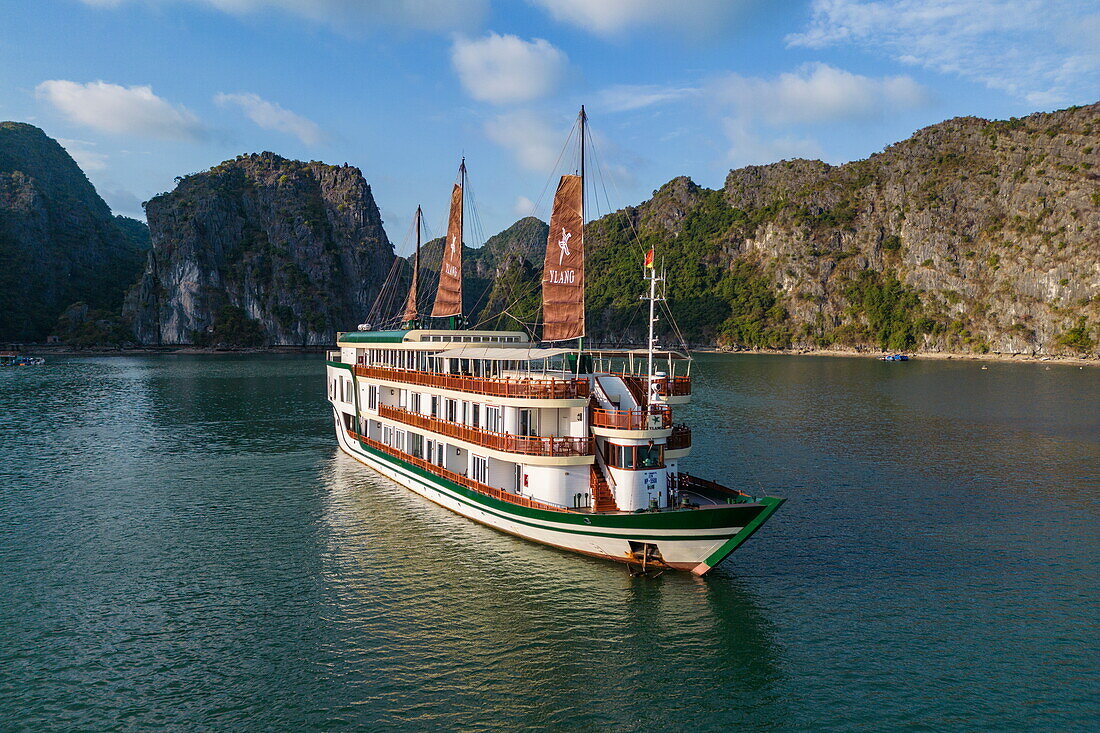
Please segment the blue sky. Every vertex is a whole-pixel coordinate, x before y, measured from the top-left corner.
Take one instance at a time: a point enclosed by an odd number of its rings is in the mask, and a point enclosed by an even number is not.
[[[141,217],[140,202],[173,186],[175,176],[203,170],[237,154],[270,150],[291,158],[357,165],[371,184],[392,241],[406,253],[411,212],[421,202],[434,232],[442,231],[449,188],[460,156],[466,154],[481,232],[492,235],[526,213],[547,217],[546,185],[580,103],[586,105],[612,206],[637,203],[670,178],[686,174],[702,185],[718,188],[731,167],[802,156],[836,163],[863,158],[929,124],[962,114],[1001,119],[1100,99],[1100,0],[679,0],[58,0],[6,1],[0,14],[0,118],[31,122],[63,142],[116,212]]]

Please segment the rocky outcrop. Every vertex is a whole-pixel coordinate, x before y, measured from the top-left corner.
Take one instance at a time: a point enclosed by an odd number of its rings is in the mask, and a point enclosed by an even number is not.
[[[792,160],[730,171],[723,190],[708,190],[683,177],[672,180],[645,202],[590,223],[586,229],[588,334],[596,341],[640,343],[645,335],[638,294],[642,292],[641,254],[652,245],[667,273],[668,301],[687,341],[699,345],[817,349],[827,347],[965,352],[1095,353],[1100,337],[1100,104],[1005,121],[960,118],[931,126],[865,160],[834,167],[820,161]],[[497,308],[512,300],[502,291],[538,293],[538,269],[493,287],[487,300]]]
[[[1083,319],[1096,325],[1100,315],[1100,105],[1094,105],[1000,122],[965,117],[934,125],[864,161],[834,167],[815,161],[791,161],[730,172],[724,193],[730,206],[762,217],[754,230],[732,238],[739,257],[757,258],[771,274],[794,325],[793,345],[810,346],[839,337],[849,345],[872,341],[865,319],[853,318],[851,299],[844,294],[863,269],[892,273],[919,297],[923,314],[934,321],[912,344],[921,349],[1026,352],[1058,351],[1063,335]]]
[[[128,296],[125,311],[139,340],[146,344],[317,345],[333,343],[336,331],[353,329],[370,310],[395,258],[370,189],[358,168],[292,161],[267,152],[236,157],[202,173],[180,178],[174,191],[155,197],[145,205],[153,244],[144,274]]]
[[[64,148],[36,127],[24,123],[0,122],[0,341],[40,341],[53,331],[63,311],[78,301],[94,309],[118,311],[126,290],[138,275],[148,244],[148,233],[143,223],[114,215]]]

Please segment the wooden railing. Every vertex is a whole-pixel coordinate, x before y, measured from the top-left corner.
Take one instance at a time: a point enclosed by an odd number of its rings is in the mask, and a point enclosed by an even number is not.
[[[691,434],[691,429],[684,425],[674,425],[671,434],[666,440],[666,450],[679,450],[688,448],[692,445]]]
[[[432,473],[476,492],[517,505],[549,511],[562,512],[570,512],[571,510],[531,499],[482,484],[459,474],[365,436],[349,430],[347,435],[375,449],[396,457],[405,462]]]
[[[550,399],[575,399],[589,397],[589,385],[587,379],[521,379],[487,378],[445,374],[413,370],[359,365],[355,367],[356,375],[364,377],[493,396]]]
[[[655,379],[659,394],[666,396],[689,396],[691,392],[691,377],[666,377]],[[614,375],[622,378],[634,394],[646,395],[647,390],[647,378],[643,375],[620,373]]]
[[[440,434],[496,450],[527,455],[548,456],[587,456],[594,454],[594,440],[590,437],[541,437],[513,435],[486,430],[409,411],[405,409],[380,404],[377,411],[380,416]]]
[[[630,430],[645,430],[666,429],[671,426],[672,422],[671,410],[666,406],[653,405],[647,408],[641,408],[626,410],[609,410],[598,408],[591,408],[591,423],[593,427]]]

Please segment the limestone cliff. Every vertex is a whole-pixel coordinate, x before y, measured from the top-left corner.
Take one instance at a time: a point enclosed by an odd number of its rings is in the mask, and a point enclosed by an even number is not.
[[[865,160],[834,167],[820,161],[794,160],[730,171],[723,191],[706,190],[686,178],[673,179],[645,202],[590,223],[586,231],[588,266],[587,308],[590,336],[599,341],[643,341],[644,318],[640,312],[642,251],[653,246],[668,272],[668,302],[689,343],[740,347],[806,348],[843,347],[968,352],[1095,353],[1100,336],[1100,104],[1005,121],[959,118],[931,126]],[[538,293],[538,268],[494,286],[487,299],[498,307],[514,299],[504,292]]]
[[[144,274],[128,296],[125,311],[140,341],[150,344],[257,345],[316,345],[333,343],[336,331],[353,329],[369,311],[395,258],[370,189],[358,168],[288,160],[267,152],[236,157],[202,173],[180,178],[174,191],[154,197],[146,206],[153,247]]]
[[[36,127],[24,123],[0,122],[0,341],[40,341],[53,331],[63,311],[78,301],[90,308],[117,312],[126,291],[140,271],[149,238],[144,224],[114,215],[64,148]]]

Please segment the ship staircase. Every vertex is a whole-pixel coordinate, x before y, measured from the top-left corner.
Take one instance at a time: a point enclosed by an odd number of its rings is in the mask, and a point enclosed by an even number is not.
[[[593,512],[615,512],[619,511],[615,498],[606,474],[600,465],[602,456],[599,456],[596,463],[591,465],[590,486],[593,499]]]
[[[604,451],[605,439],[596,437],[595,460],[591,466],[590,483],[594,512],[611,512],[620,511],[617,505],[614,492],[614,480],[606,464]],[[590,393],[589,408],[597,407],[606,410],[620,410],[620,403],[612,401],[601,380],[614,380],[608,386],[614,389],[614,382],[619,381],[617,377],[598,377],[592,380],[593,388]]]

